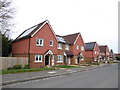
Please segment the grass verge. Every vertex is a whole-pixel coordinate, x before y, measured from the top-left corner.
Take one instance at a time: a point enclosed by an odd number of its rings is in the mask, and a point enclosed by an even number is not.
[[[77,68],[82,66],[72,65],[58,65],[54,67],[59,68]]]
[[[0,75],[8,74],[17,73],[29,72],[33,72],[46,70],[57,70],[55,68],[51,68],[45,67],[46,68],[42,68],[32,69],[18,69],[14,70],[16,69],[12,70],[0,70]]]
[[[47,67],[34,69],[19,69],[5,70],[0,70],[0,75],[9,74],[19,73],[30,72],[42,71],[47,70],[54,70],[62,68],[77,68],[82,66],[74,65],[56,65],[58,66],[51,67]]]

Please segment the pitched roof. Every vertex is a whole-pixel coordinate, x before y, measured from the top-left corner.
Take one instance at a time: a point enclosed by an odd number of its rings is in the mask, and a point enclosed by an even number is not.
[[[64,51],[67,55],[72,56],[73,55],[72,51],[68,51],[66,50]]]
[[[75,42],[77,38],[80,33],[74,33],[76,34],[72,34],[63,36],[64,40],[65,38],[66,43],[70,44],[74,44],[74,42]]]
[[[120,57],[120,53],[114,55],[117,57]]]
[[[37,29],[41,27],[47,20],[43,21],[43,22],[32,27],[26,30],[15,39],[17,40],[18,39],[22,39],[22,38],[31,36],[36,30],[37,32]]]
[[[90,51],[94,49],[96,42],[88,42],[90,43],[85,43],[85,49],[86,51]]]
[[[99,46],[100,52],[104,52],[102,53],[106,52],[107,45],[103,46]]]
[[[66,41],[62,36],[58,35],[56,35],[56,36],[58,40],[58,42],[65,43],[66,43]]]
[[[50,25],[48,20],[46,20],[42,22],[41,23],[34,26],[26,30],[16,38],[13,42],[14,42],[24,39],[31,37],[33,37],[47,22],[53,32],[54,35],[58,42],[70,44],[71,45],[75,43],[77,39],[78,35],[80,35],[80,33],[71,34],[63,36],[57,35],[55,35],[54,31],[52,29],[51,25]]]
[[[53,33],[55,36],[56,37],[56,36],[53,30],[52,29],[52,27],[50,25],[48,20],[46,20],[42,22],[26,30],[15,39],[14,41],[18,41],[26,38],[32,37],[46,24],[47,22],[50,27],[53,32]],[[58,38],[56,38],[56,39],[57,39]]]

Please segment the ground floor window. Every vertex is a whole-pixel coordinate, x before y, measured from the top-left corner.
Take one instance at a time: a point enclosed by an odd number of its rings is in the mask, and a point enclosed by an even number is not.
[[[82,56],[80,57],[81,61],[84,61],[84,57]]]
[[[57,62],[63,62],[63,56],[61,55],[57,55]]]
[[[95,63],[97,60],[97,58],[94,58]]]
[[[42,62],[42,55],[35,55],[35,62]]]

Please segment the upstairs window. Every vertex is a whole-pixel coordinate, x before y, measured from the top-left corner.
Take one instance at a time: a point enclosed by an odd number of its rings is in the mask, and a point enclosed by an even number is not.
[[[66,51],[67,50],[69,50],[69,45],[67,43],[65,46]]]
[[[81,51],[84,51],[84,46],[81,46]]]
[[[78,44],[76,47],[77,51],[79,48]]]
[[[36,45],[39,46],[43,46],[43,39],[41,39],[37,38],[36,41]]]
[[[53,46],[53,42],[54,41],[50,40],[50,46]]]
[[[62,43],[58,43],[58,49],[62,49]]]
[[[99,52],[96,53],[99,54]]]
[[[109,52],[106,52],[107,55],[109,55]]]
[[[94,53],[95,54],[97,54],[95,50]]]

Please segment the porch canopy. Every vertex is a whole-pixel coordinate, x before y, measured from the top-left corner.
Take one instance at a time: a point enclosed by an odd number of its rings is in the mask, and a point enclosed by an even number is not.
[[[73,56],[73,55],[72,51],[64,51],[67,56]]]

